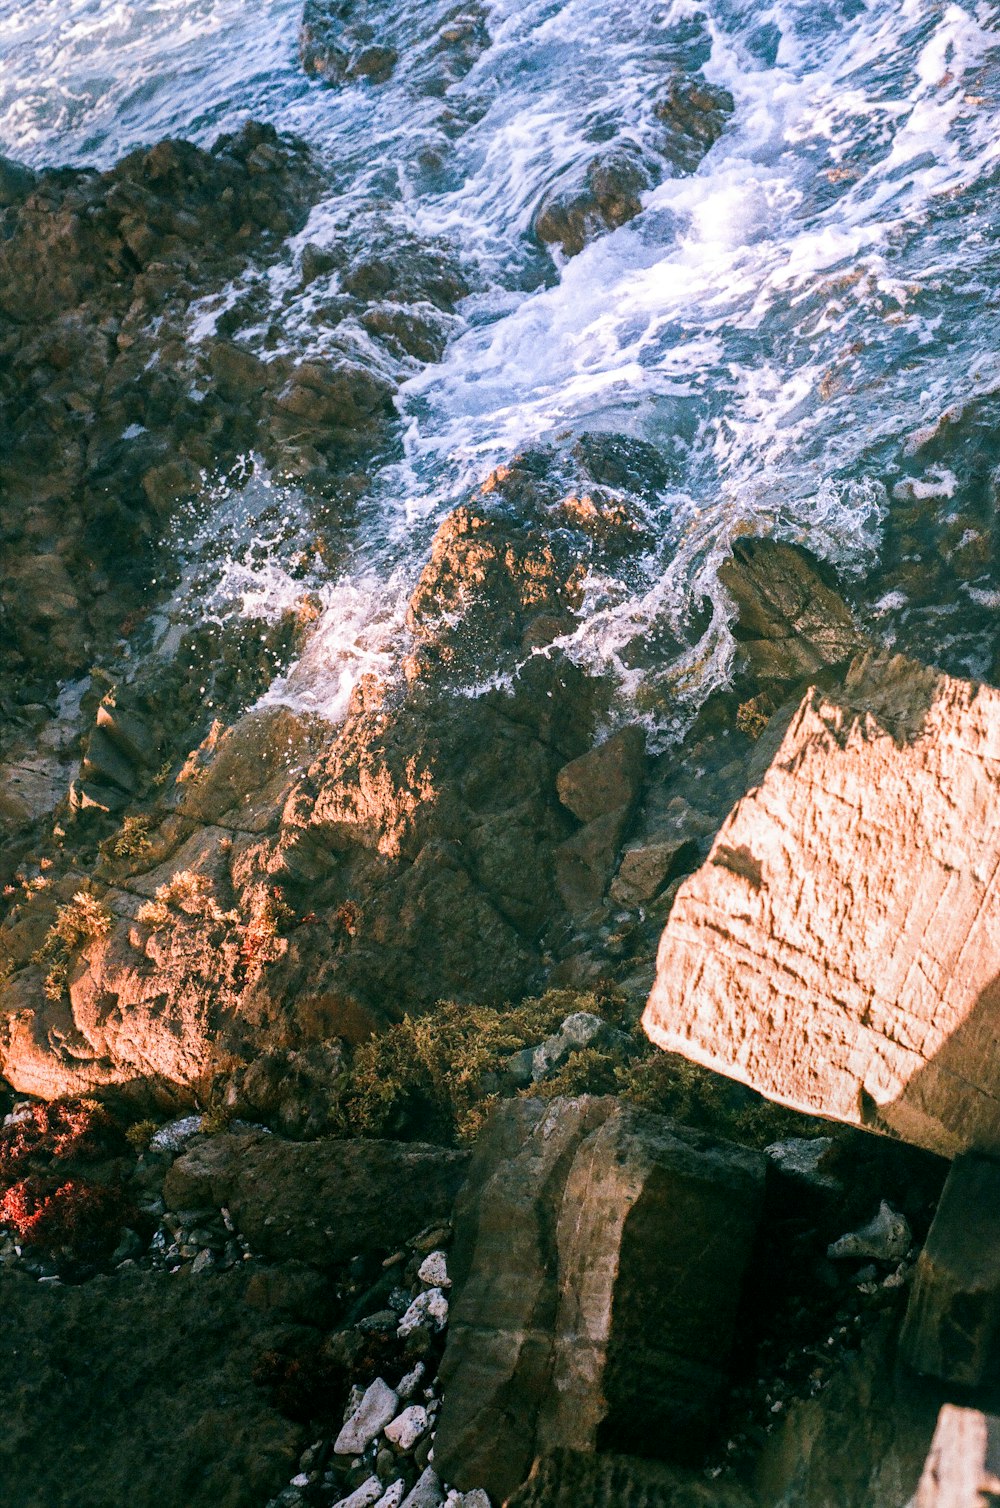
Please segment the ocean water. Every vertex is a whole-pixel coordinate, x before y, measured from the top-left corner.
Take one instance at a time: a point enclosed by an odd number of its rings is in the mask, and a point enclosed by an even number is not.
[[[526,443],[568,444],[580,430],[622,431],[659,445],[674,464],[671,485],[644,506],[657,544],[624,575],[593,575],[570,653],[618,676],[624,705],[642,706],[654,732],[668,738],[731,666],[730,609],[715,574],[734,536],[758,531],[805,543],[848,573],[866,571],[877,557],[890,489],[902,481],[931,508],[952,508],[963,479],[921,462],[917,439],[949,412],[1000,391],[1000,4],[952,0],[645,0],[624,9],[601,0],[415,0],[366,10],[378,41],[396,46],[401,59],[390,81],[330,88],[303,76],[296,51],[301,0],[0,0],[0,150],[27,162],[108,165],[129,149],[173,133],[207,144],[251,115],[306,138],[327,174],[328,188],[277,266],[193,310],[190,339],[206,339],[221,311],[253,285],[268,314],[236,335],[262,351],[266,326],[293,352],[373,348],[361,329],[324,324],[321,307],[337,290],[334,272],[301,288],[302,248],[365,235],[377,221],[448,245],[470,282],[440,363],[406,365],[398,399],[405,454],[373,479],[350,560],[308,582],[323,607],[308,647],[268,694],[337,718],[360,671],[391,668],[405,637],[403,607],[437,523],[468,489]],[[697,68],[734,96],[735,114],[694,174],[672,177],[668,163],[636,219],[556,266],[530,240],[533,209],[554,180],[613,139],[656,148],[655,106],[671,67]],[[261,529],[263,476],[246,488],[210,486],[195,535],[177,544],[214,571],[184,573],[204,612],[273,616],[302,591],[287,562],[305,522],[304,500],[283,493],[281,529]],[[662,663],[635,665],[628,646],[666,629],[675,647]],[[462,71],[442,72],[448,29],[479,38]]]

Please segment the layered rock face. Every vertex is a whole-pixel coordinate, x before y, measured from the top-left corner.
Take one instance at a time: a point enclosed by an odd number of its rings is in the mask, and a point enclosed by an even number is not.
[[[656,981],[643,1021],[654,1042],[734,1077],[789,1106],[896,1133],[916,1145],[951,1156],[966,1146],[996,1147],[1000,1139],[997,955],[1000,903],[996,877],[1000,838],[1000,691],[940,674],[899,657],[869,656],[854,663],[840,692],[808,691],[760,783],[732,810],[702,868],[682,886],[660,943]]]
[[[562,1446],[588,1451],[616,1447],[655,1455],[696,1451],[700,1428],[722,1386],[741,1281],[761,1209],[764,1158],[606,1098],[552,1101],[519,1101],[496,1113],[480,1140],[456,1213],[459,1235],[453,1266],[457,1298],[442,1372],[447,1397],[435,1448],[439,1469],[460,1486],[480,1483],[501,1500],[524,1479],[535,1453]]]

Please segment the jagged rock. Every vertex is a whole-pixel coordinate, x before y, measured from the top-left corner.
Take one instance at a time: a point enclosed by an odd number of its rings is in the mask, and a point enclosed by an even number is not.
[[[652,1040],[801,1110],[895,1133],[919,1146],[951,1156],[965,1147],[1000,1144],[1000,1043],[994,938],[1000,925],[1000,896],[992,882],[1000,817],[1000,691],[937,673],[898,656],[871,656],[855,661],[838,693],[807,692],[760,784],[732,810],[701,869],[681,885],[661,940],[655,982],[643,1020]]]
[[[830,666],[841,664],[867,647],[867,640],[838,592],[824,579],[817,561],[804,550],[767,539],[748,538],[735,541],[731,557],[719,567],[719,580],[734,600],[739,618],[734,630],[743,667],[755,680],[764,682],[796,680]]]
[[[965,1154],[953,1164],[925,1244],[919,1256],[901,1339],[901,1354],[912,1368],[960,1386],[972,1386],[995,1381],[1000,1360],[1000,1162],[974,1154]]]
[[[217,1135],[198,1143],[171,1165],[163,1192],[170,1208],[228,1207],[237,1227],[255,1252],[271,1258],[296,1258],[318,1265],[333,1265],[357,1255],[392,1249],[419,1227],[447,1218],[466,1171],[469,1154],[417,1143],[324,1140],[302,1143],[259,1132]]]
[[[878,1211],[872,1220],[858,1230],[846,1233],[829,1245],[827,1255],[834,1260],[853,1260],[869,1258],[882,1261],[894,1261],[906,1256],[912,1239],[909,1225],[904,1215],[894,1210],[883,1200]]]
[[[640,213],[642,193],[656,182],[655,167],[633,142],[608,147],[560,179],[544,196],[534,216],[532,227],[534,234],[543,245],[557,245],[567,258],[576,255],[602,231],[619,228]]]
[[[702,1476],[663,1463],[617,1454],[594,1454],[557,1448],[536,1460],[528,1480],[507,1499],[506,1508],[702,1508],[751,1508],[751,1499],[738,1484],[708,1483]]]
[[[726,90],[710,84],[703,78],[678,71],[670,80],[654,111],[656,116],[667,128],[667,137],[662,148],[677,172],[692,172],[721,134],[734,108],[733,98]]]
[[[396,1392],[388,1386],[382,1378],[376,1378],[366,1390],[361,1400],[344,1424],[334,1443],[333,1449],[336,1454],[351,1455],[362,1454],[370,1443],[395,1417],[399,1401]]]
[[[828,1137],[810,1138],[788,1138],[782,1141],[773,1143],[765,1148],[765,1153],[781,1175],[797,1183],[818,1189],[834,1192],[842,1187],[840,1180],[831,1172],[825,1170],[835,1143]]]
[[[623,853],[617,874],[610,887],[610,898],[620,904],[632,906],[651,900],[687,865],[697,852],[697,846],[691,839],[679,837],[645,844],[628,849]]]
[[[513,1101],[494,1114],[477,1144],[470,1176],[456,1212],[456,1240],[451,1262],[455,1296],[442,1374],[445,1401],[435,1444],[435,1463],[458,1487],[480,1485],[500,1501],[524,1479],[535,1453],[561,1444],[593,1450],[599,1442],[652,1453],[696,1447],[699,1428],[722,1383],[744,1265],[754,1233],[763,1188],[764,1160],[614,1100]],[[669,1281],[659,1282],[648,1265],[651,1252]]]
[[[645,737],[643,729],[636,724],[621,729],[595,748],[564,766],[557,775],[557,787],[560,800],[581,822],[588,823],[623,809],[628,811],[639,797],[645,766]]]
[[[909,1508],[986,1508],[1000,1499],[1000,1418],[973,1409],[947,1404],[941,1410],[925,1468]]]

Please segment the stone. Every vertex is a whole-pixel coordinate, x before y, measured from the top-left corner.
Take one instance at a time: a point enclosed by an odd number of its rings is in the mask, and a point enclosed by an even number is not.
[[[679,838],[639,845],[625,850],[609,893],[612,900],[622,905],[634,906],[654,899],[676,875],[688,865],[697,852],[697,845],[690,839]]]
[[[399,1508],[406,1494],[406,1481],[402,1478],[398,1478],[389,1484],[375,1506],[375,1508]]]
[[[442,1489],[440,1480],[433,1468],[429,1466],[424,1469],[413,1488],[404,1500],[402,1508],[438,1508],[444,1501],[445,1495]]]
[[[708,1483],[702,1475],[662,1463],[615,1453],[596,1454],[568,1449],[555,1449],[538,1458],[527,1481],[507,1499],[505,1508],[752,1508],[750,1497],[737,1484]]]
[[[421,1327],[427,1327],[432,1331],[439,1331],[445,1327],[448,1321],[449,1301],[441,1289],[436,1287],[425,1290],[414,1299],[400,1319],[397,1329],[397,1338],[404,1339],[414,1331]]]
[[[378,1477],[373,1475],[368,1478],[346,1497],[339,1500],[333,1508],[369,1508],[380,1500],[383,1494],[383,1487]]]
[[[620,1037],[624,1040],[624,1034],[616,1033],[604,1019],[591,1012],[581,1011],[572,1014],[565,1019],[556,1033],[533,1050],[531,1061],[531,1080],[537,1082],[545,1078],[564,1064],[575,1051]]]
[[[900,1342],[901,1357],[918,1372],[938,1377],[955,1386],[975,1386],[995,1380],[1000,1364],[1000,1162],[972,1153],[960,1156],[953,1163],[924,1247],[918,1257]]]
[[[833,1139],[828,1137],[790,1138],[771,1144],[764,1149],[773,1166],[784,1176],[797,1183],[834,1192],[842,1187],[839,1179],[824,1169],[834,1147]]]
[[[904,1215],[892,1209],[887,1202],[882,1201],[878,1212],[866,1225],[855,1231],[846,1233],[829,1245],[827,1255],[832,1260],[854,1260],[873,1259],[879,1261],[894,1261],[906,1256],[912,1240],[909,1225]]]
[[[430,1427],[430,1421],[426,1409],[420,1405],[410,1405],[385,1427],[385,1437],[402,1453],[408,1453],[428,1431]]]
[[[700,74],[691,75],[678,70],[670,80],[654,108],[654,115],[668,129],[663,149],[676,172],[692,172],[721,134],[734,108],[733,98],[726,90],[710,84]]]
[[[334,1453],[340,1455],[354,1455],[363,1453],[369,1444],[395,1416],[399,1401],[396,1392],[379,1376],[366,1390],[362,1399],[343,1426],[334,1443]],[[378,1495],[381,1495],[381,1484],[374,1478],[378,1486]]]
[[[200,1115],[189,1115],[170,1122],[158,1128],[151,1137],[149,1145],[151,1150],[178,1153],[182,1151],[195,1135],[201,1132],[204,1118]]]
[[[562,767],[557,774],[557,789],[560,801],[584,824],[623,808],[630,809],[638,798],[645,768],[645,737],[643,729],[636,725],[629,725],[614,733],[603,743]]]
[[[227,1207],[237,1228],[256,1253],[273,1260],[295,1258],[321,1266],[332,1266],[358,1255],[376,1255],[394,1247],[431,1220],[447,1218],[468,1166],[468,1154],[418,1143],[334,1140],[292,1142],[257,1129],[241,1134],[226,1133],[207,1138],[175,1161],[165,1178],[164,1196],[171,1208]]]
[[[1000,1418],[969,1408],[946,1404],[941,1409],[925,1468],[909,1508],[985,1508],[1000,1499]]]
[[[1000,1146],[1000,998],[994,940],[1000,930],[1000,891],[993,881],[1000,830],[1000,691],[933,671],[901,656],[871,654],[853,662],[840,690],[810,689],[803,697],[765,774],[728,816],[701,868],[681,884],[660,941],[656,978],[642,1022],[651,1040],[801,1111],[893,1133],[915,1145],[952,1157],[963,1148]]]
[[[441,1250],[435,1250],[428,1254],[420,1264],[417,1274],[419,1281],[432,1287],[437,1287],[443,1289],[451,1287],[451,1280],[448,1274],[446,1253]]]
[[[696,1448],[699,1434],[723,1386],[742,1274],[755,1233],[763,1193],[765,1164],[761,1155],[721,1143],[610,1098],[508,1102],[494,1113],[478,1140],[468,1181],[456,1210],[456,1236],[451,1258],[455,1297],[441,1377],[444,1401],[435,1443],[436,1466],[460,1489],[480,1486],[502,1502],[525,1478],[536,1453],[560,1445],[651,1451]]]
[[[611,145],[584,164],[576,165],[564,173],[544,196],[535,213],[532,228],[537,240],[544,245],[558,246],[565,257],[575,256],[592,240],[606,230],[616,229],[635,217],[641,210],[641,194],[654,185],[656,174],[653,162],[631,142]]]
[[[800,548],[766,539],[746,538],[735,541],[731,558],[720,565],[718,578],[733,599],[739,616],[735,631],[740,665],[759,682],[793,681],[846,661],[866,648],[868,642],[836,588],[824,577],[817,559]]]

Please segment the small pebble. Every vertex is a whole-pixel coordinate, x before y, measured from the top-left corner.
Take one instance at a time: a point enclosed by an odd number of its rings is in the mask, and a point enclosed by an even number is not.
[[[436,1287],[424,1291],[415,1298],[400,1320],[397,1330],[397,1338],[404,1339],[419,1326],[426,1325],[438,1332],[448,1323],[448,1301],[442,1290]]]
[[[435,1250],[426,1257],[420,1265],[417,1275],[420,1281],[429,1286],[445,1289],[451,1287],[451,1281],[448,1274],[446,1253],[441,1250]]]

